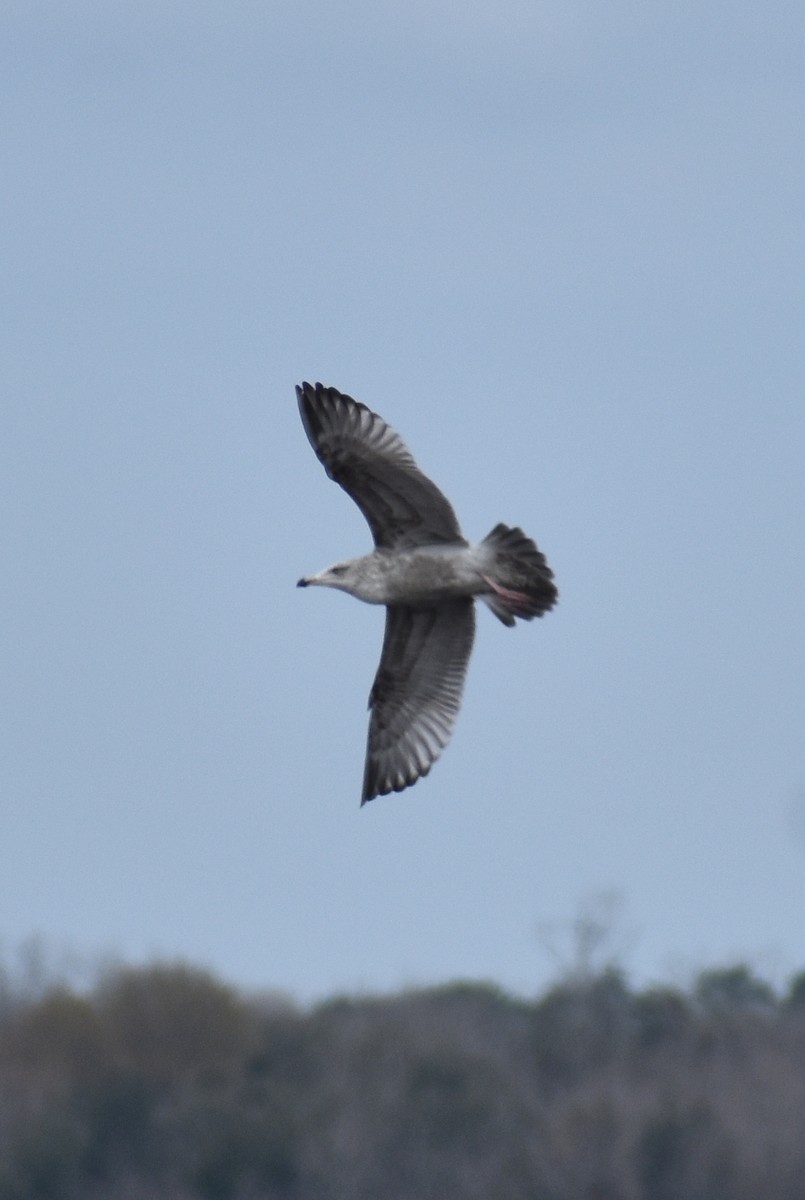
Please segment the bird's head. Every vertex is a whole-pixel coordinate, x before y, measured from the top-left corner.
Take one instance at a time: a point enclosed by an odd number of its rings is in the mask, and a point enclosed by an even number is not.
[[[354,585],[352,562],[338,562],[315,574],[300,578],[297,583],[297,587],[318,586],[331,587],[346,591],[351,592]]]

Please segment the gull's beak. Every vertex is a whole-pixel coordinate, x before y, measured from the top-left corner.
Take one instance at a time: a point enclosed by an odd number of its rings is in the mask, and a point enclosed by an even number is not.
[[[297,583],[297,587],[305,587],[317,585],[320,586],[337,586],[333,580],[330,567],[317,573],[300,578]]]

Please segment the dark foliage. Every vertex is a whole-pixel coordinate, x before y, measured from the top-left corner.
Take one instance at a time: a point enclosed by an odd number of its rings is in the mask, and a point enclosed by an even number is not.
[[[744,966],[704,972],[689,992],[663,988],[635,993],[615,969],[558,984],[534,1003],[520,1002],[489,986],[465,984],[377,999],[339,999],[303,1013],[288,1004],[244,998],[207,973],[176,964],[112,972],[86,996],[59,985],[15,997],[7,986],[0,1016],[0,1200],[362,1200],[688,1200],[803,1200],[805,1186],[805,975],[797,976],[783,1000]]]

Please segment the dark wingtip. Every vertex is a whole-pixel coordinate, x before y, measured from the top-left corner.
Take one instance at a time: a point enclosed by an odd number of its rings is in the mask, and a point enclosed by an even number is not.
[[[312,384],[306,381],[304,381],[295,387],[297,397],[300,402],[304,399],[311,399],[319,396],[322,394],[334,390],[326,388],[323,384],[319,382]]]
[[[296,385],[295,389],[300,412],[304,413],[306,407],[310,404],[311,400],[317,391],[308,382],[304,381],[300,385]]]
[[[369,761],[366,761],[362,789],[362,795],[360,805],[361,809],[367,803],[376,798],[379,793],[375,784]]]
[[[308,580],[305,578],[300,578],[297,582],[297,587],[304,587],[308,586]]]
[[[320,382],[313,385],[305,381],[296,387],[298,406],[303,425],[309,440],[317,455],[321,460],[321,454],[318,444],[318,439],[321,434],[323,422],[322,411],[322,399],[335,390],[326,388]]]
[[[301,411],[310,404],[322,390],[322,384],[311,385],[308,381],[304,381],[295,387],[296,394],[298,403]]]

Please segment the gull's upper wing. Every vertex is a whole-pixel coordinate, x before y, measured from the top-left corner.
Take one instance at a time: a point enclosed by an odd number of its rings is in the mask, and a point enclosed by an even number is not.
[[[343,487],[358,505],[369,524],[376,546],[387,548],[409,548],[421,545],[443,543],[465,543],[451,505],[434,483],[421,472],[398,434],[366,406],[332,388],[304,383],[296,388],[301,417],[309,440],[329,476]]]
[[[473,599],[463,598],[431,608],[417,609],[396,605],[388,606],[382,655],[369,700],[371,712],[362,804],[380,794],[402,790],[426,774],[449,740],[460,705],[466,671],[473,643],[475,623]]]

